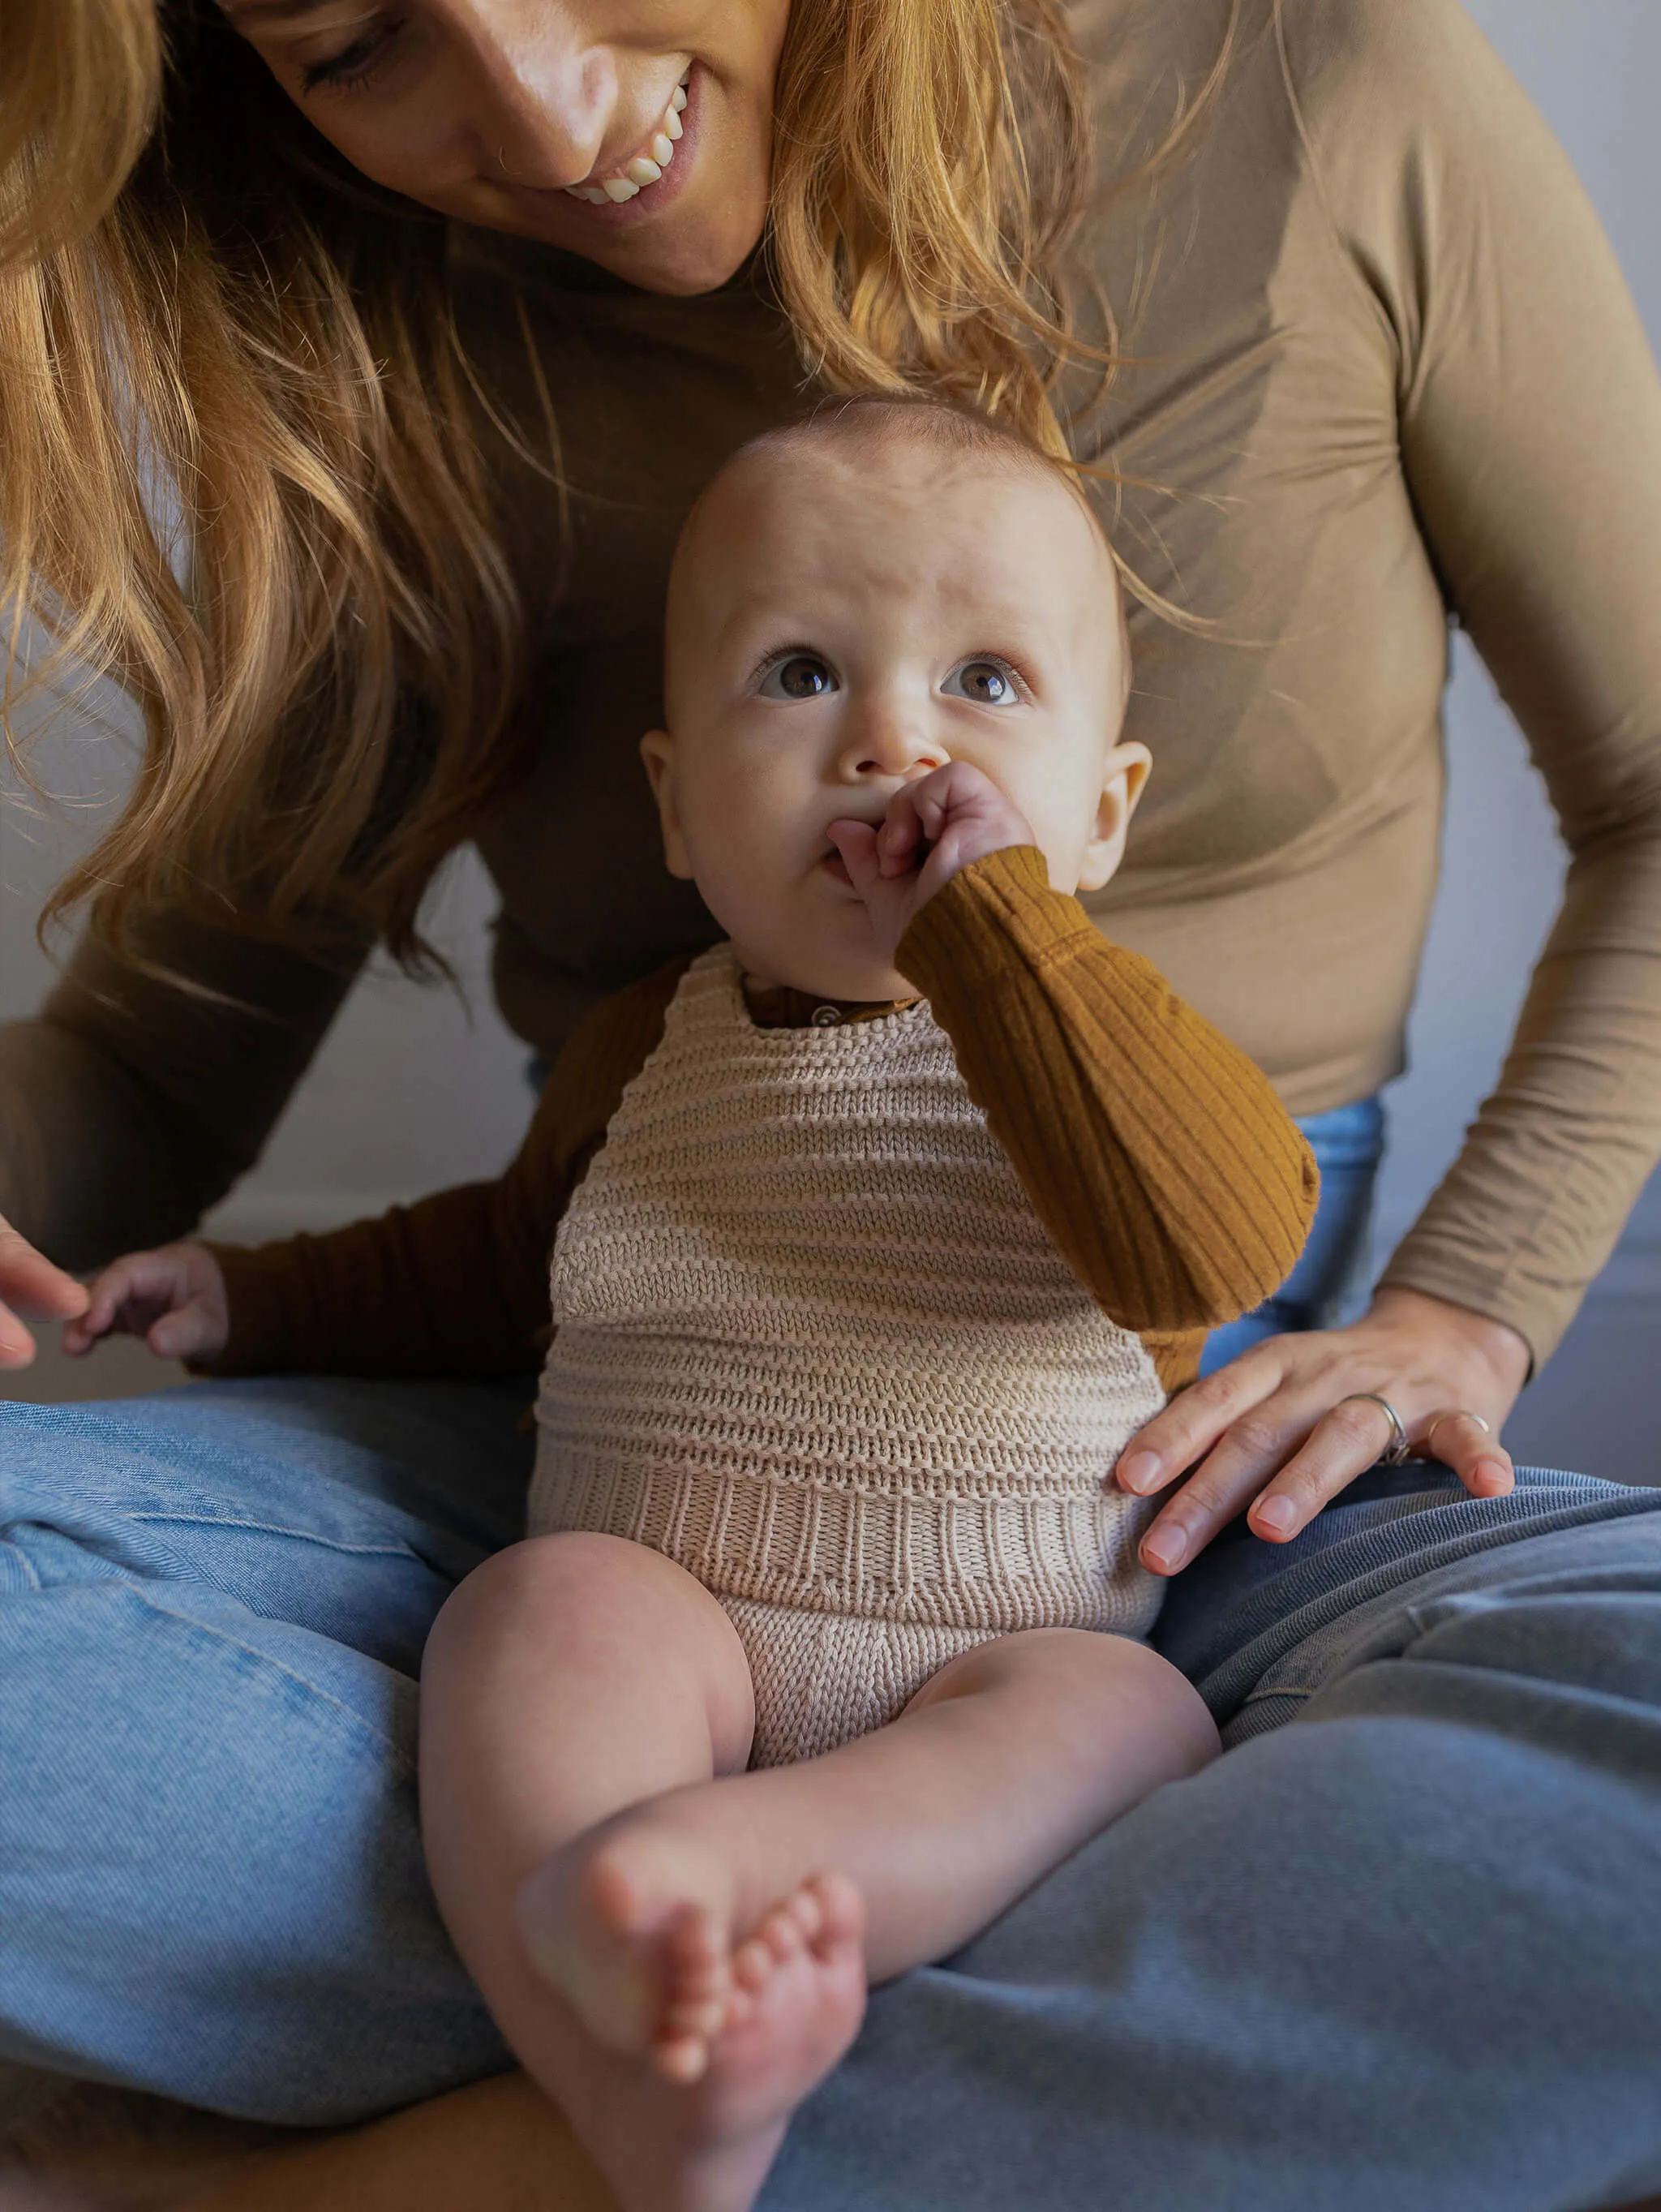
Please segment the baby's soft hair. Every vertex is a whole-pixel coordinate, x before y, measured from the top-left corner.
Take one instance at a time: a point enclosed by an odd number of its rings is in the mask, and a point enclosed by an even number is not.
[[[993,465],[1041,474],[1073,492],[1095,524],[1094,512],[1081,495],[1076,467],[1013,425],[953,400],[927,395],[875,389],[821,399],[803,416],[756,434],[729,459],[720,475],[749,457],[795,446],[818,444],[874,453],[890,445],[923,445],[946,455],[983,459]]]
[[[15,620],[0,683],[0,729],[52,653],[124,684],[145,721],[142,764],[121,818],[53,895],[48,919],[85,903],[94,934],[132,950],[131,924],[147,909],[172,905],[309,949],[381,934],[401,959],[420,960],[419,907],[438,863],[500,803],[522,767],[511,741],[525,625],[478,438],[482,399],[452,313],[443,223],[365,183],[298,114],[212,0],[0,0],[0,595]],[[1053,379],[1076,349],[1064,248],[1094,188],[1088,99],[1062,0],[794,0],[778,85],[768,257],[808,374],[825,389],[942,392],[1007,420],[1059,453]],[[517,431],[527,457],[558,458],[541,421]],[[24,669],[24,618],[49,648]]]

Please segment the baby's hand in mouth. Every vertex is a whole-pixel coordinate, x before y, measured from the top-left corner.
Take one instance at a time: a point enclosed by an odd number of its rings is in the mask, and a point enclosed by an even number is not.
[[[833,821],[826,831],[844,862],[851,884],[865,902],[880,946],[892,955],[917,911],[961,869],[990,853],[1035,842],[1029,823],[984,772],[964,762],[949,762],[894,793],[880,825],[851,817]]]

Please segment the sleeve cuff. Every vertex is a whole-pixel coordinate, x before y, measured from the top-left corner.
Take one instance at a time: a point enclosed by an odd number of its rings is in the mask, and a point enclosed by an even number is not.
[[[1050,886],[1045,855],[1034,846],[1019,846],[986,854],[962,869],[918,911],[894,956],[900,970],[931,997],[935,982],[949,975],[956,985],[994,981],[1010,968],[1010,946],[1018,947],[1023,964],[1041,968],[1064,956],[1075,945],[1098,950],[1104,941],[1078,900]]]
[[[217,1376],[276,1371],[304,1365],[288,1323],[288,1304],[283,1290],[289,1279],[287,1270],[255,1249],[209,1243],[205,1246],[219,1264],[225,1283],[229,1329],[225,1345],[214,1360],[187,1362],[191,1373]]]

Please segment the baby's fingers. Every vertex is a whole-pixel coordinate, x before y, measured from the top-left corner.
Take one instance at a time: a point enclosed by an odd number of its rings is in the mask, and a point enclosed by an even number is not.
[[[179,1288],[175,1269],[162,1255],[143,1253],[127,1255],[107,1267],[92,1285],[86,1312],[65,1324],[63,1349],[71,1356],[81,1356],[102,1337],[111,1333],[143,1334],[157,1319],[158,1312],[170,1307]]]
[[[867,823],[850,818],[830,823],[827,834],[840,856],[853,887],[862,893],[880,878],[882,872],[878,854],[878,832]]]
[[[876,841],[884,877],[890,879],[907,872],[914,864],[915,854],[926,833],[920,823],[918,797],[913,787],[906,787],[894,794]]]
[[[63,1349],[71,1356],[81,1356],[114,1327],[117,1316],[130,1293],[131,1262],[124,1259],[107,1267],[93,1284],[86,1309],[81,1316],[66,1322],[63,1335]]]
[[[153,1354],[167,1359],[188,1359],[201,1356],[210,1357],[222,1348],[225,1334],[222,1324],[201,1302],[196,1300],[156,1321],[148,1332],[145,1340]]]

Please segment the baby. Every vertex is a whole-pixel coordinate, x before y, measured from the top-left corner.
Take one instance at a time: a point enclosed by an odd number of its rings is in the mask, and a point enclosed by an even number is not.
[[[421,1765],[427,1861],[447,1925],[509,2042],[576,2127],[627,2212],[741,2212],[755,2199],[791,2113],[853,2039],[868,1984],[952,1952],[1107,1822],[1215,1755],[1216,1732],[1196,1692],[1143,1642],[1158,1595],[1134,1547],[1152,1507],[1110,1487],[1120,1448],[1194,1372],[1205,1332],[1263,1299],[1290,1269],[1314,1205],[1313,1164],[1263,1077],[1135,957],[1103,939],[1073,896],[1114,874],[1149,758],[1120,737],[1128,660],[1109,554],[1066,474],[1009,434],[941,407],[872,398],[755,441],[724,467],[684,529],[670,585],[665,727],[643,740],[671,871],[694,881],[726,941],[609,1000],[577,1030],[507,1175],[336,1234],[244,1254],[188,1244],[119,1261],[100,1277],[71,1348],[123,1326],[219,1372],[279,1367],[481,1375],[522,1367],[553,1303],[527,1540],[481,1566],[443,1609],[423,1662]]]

